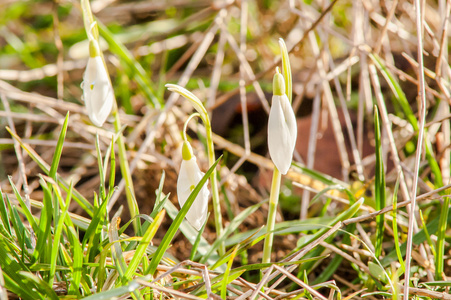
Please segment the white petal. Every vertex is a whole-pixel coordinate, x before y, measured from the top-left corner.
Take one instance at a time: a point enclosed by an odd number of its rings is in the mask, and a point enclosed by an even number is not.
[[[182,160],[181,166],[177,183],[177,194],[179,203],[182,208],[191,193],[192,189],[197,185],[204,175],[200,170],[196,162],[196,158],[194,156],[189,160]],[[202,226],[205,222],[208,210],[208,197],[209,199],[208,180],[204,185],[191,206],[186,215],[186,218],[189,222],[196,230],[200,230]]]
[[[274,94],[268,122],[268,147],[271,158],[277,168],[282,174],[286,174],[290,167],[297,137],[297,130],[296,119],[292,108],[286,95],[278,96]]]
[[[105,66],[101,57],[99,56],[89,58],[85,73],[83,83],[83,95],[88,114],[92,122],[97,126],[101,127],[109,115],[113,106],[114,96],[113,90]]]

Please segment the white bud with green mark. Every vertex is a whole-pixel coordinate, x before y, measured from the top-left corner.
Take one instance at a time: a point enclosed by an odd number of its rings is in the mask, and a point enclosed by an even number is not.
[[[200,170],[196,161],[196,157],[193,155],[191,146],[188,141],[184,140],[182,148],[182,161],[177,182],[177,194],[180,207],[183,207],[186,201],[195,187],[200,181],[204,175]],[[186,215],[186,218],[195,229],[199,231],[205,222],[208,212],[208,201],[210,193],[207,186],[208,184],[208,180],[204,185],[191,206]]]
[[[83,78],[83,98],[87,109],[88,115],[93,124],[99,127],[103,125],[112,110],[114,98],[114,93],[106,67],[102,57],[98,41],[93,37],[92,33],[88,31],[89,47],[89,58]],[[94,22],[91,27],[91,31],[96,25]]]
[[[271,108],[269,116],[268,127],[268,145],[270,156],[276,167],[282,174],[286,174],[291,164],[297,136],[297,127],[296,118],[285,91],[285,82],[283,77],[278,68],[277,69],[273,81],[273,95]]]

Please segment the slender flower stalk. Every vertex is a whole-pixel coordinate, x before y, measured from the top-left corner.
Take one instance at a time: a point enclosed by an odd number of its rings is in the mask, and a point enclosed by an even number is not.
[[[109,75],[108,74],[104,58],[98,43],[99,35],[98,28],[91,11],[89,0],[81,0],[81,4],[85,29],[88,36],[90,48],[90,59],[95,58],[95,61],[88,61],[87,69],[84,76],[84,100],[87,105],[88,114],[92,122],[97,126],[101,126],[111,112],[114,119],[114,126],[117,137],[118,150],[121,172],[126,184],[126,196],[131,218],[134,218],[133,225],[136,232],[140,233],[140,224],[138,219],[133,217],[139,214],[138,206],[135,199],[133,183],[129,167],[125,144],[121,131],[122,127],[119,116],[116,100]],[[92,101],[99,101],[99,94],[105,100],[103,105],[99,102],[92,104]],[[97,75],[92,77],[93,72],[92,69],[96,69]],[[90,89],[91,91],[85,94],[85,89]],[[95,93],[93,91],[96,89],[100,90]]]
[[[297,126],[295,116],[291,106],[291,95],[287,96],[286,91],[291,92],[292,88],[291,77],[291,70],[288,57],[288,53],[284,42],[281,38],[279,42],[282,54],[282,58],[283,72],[286,78],[286,82],[284,78],[277,67],[273,82],[273,96],[271,109],[268,124],[268,146],[271,158],[275,165],[271,186],[267,224],[267,235],[265,239],[262,262],[269,263],[271,259],[271,255],[274,233],[276,213],[280,190],[281,179],[281,175],[287,173],[291,163],[297,136]]]
[[[177,194],[179,203],[182,208],[183,206],[193,190],[205,174],[206,173],[201,172],[196,161],[196,158],[193,154],[191,146],[186,137],[186,130],[188,122],[195,116],[200,114],[196,113],[191,115],[185,123],[183,134],[184,140],[182,148],[182,161],[177,183]],[[185,216],[191,225],[198,231],[201,229],[206,220],[208,212],[208,197],[209,199],[208,181],[202,188]]]
[[[181,95],[191,102],[192,105],[198,113],[204,124],[206,131],[207,147],[209,166],[213,165],[215,161],[214,145],[212,137],[212,129],[210,120],[207,112],[201,101],[192,93],[184,88],[180,86],[172,84],[165,84],[169,91],[175,92]],[[212,194],[213,205],[214,213],[215,225],[217,236],[221,235],[223,230],[222,223],[222,217],[220,204],[216,168],[211,174],[210,178]],[[219,248],[219,254],[221,255],[225,253],[225,247],[223,242]]]

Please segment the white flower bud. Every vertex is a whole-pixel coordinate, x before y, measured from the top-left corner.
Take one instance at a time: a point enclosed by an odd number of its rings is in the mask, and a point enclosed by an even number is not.
[[[188,152],[192,152],[188,142],[184,142],[183,149],[183,157],[177,183],[177,194],[179,203],[182,208],[183,206],[190,195],[192,191],[202,178],[205,175],[200,170],[197,164],[195,156]],[[187,213],[186,218],[195,229],[199,231],[205,222],[208,211],[208,198],[209,200],[208,180],[202,188]]]
[[[276,73],[274,80],[274,94],[272,100],[272,104],[269,116],[268,127],[268,145],[270,156],[276,167],[282,174],[286,174],[291,164],[297,136],[297,127],[296,118],[285,92],[285,87],[283,77],[280,73]]]
[[[114,98],[114,94],[113,90],[106,67],[101,56],[97,41],[92,38],[90,34],[90,54],[83,79],[83,99],[85,103],[89,117],[93,124],[99,127],[103,125],[112,110]]]

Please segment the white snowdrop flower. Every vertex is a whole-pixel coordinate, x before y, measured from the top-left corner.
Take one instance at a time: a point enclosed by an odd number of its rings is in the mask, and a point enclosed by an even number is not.
[[[103,125],[112,110],[114,98],[114,93],[105,64],[100,54],[100,50],[98,42],[94,38],[91,33],[88,34],[89,42],[89,51],[90,55],[83,78],[83,99],[85,103],[89,117],[93,124],[99,127]]]
[[[204,175],[204,173],[200,171],[196,161],[196,157],[192,154],[192,150],[189,142],[185,141],[182,148],[182,157],[183,157],[177,183],[177,194],[179,203],[182,208],[191,193]],[[202,188],[187,213],[186,218],[195,229],[199,231],[205,222],[208,211],[208,207],[209,191],[207,187],[209,181],[207,181]]]
[[[281,174],[286,174],[291,164],[297,136],[297,127],[296,118],[286,94],[285,93],[285,85],[283,76],[282,76],[277,69],[273,82],[273,95],[271,108],[269,116],[268,127],[268,146],[271,159]]]

